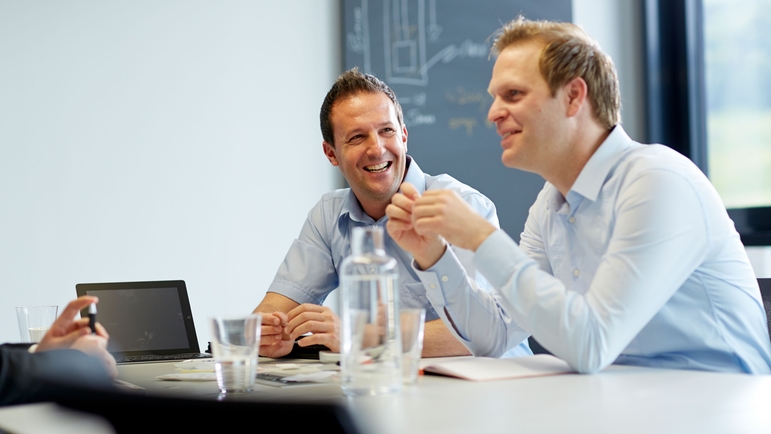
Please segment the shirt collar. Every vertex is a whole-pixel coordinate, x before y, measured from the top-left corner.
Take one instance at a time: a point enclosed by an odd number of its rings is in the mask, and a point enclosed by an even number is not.
[[[558,212],[562,208],[565,203],[565,199],[562,195],[557,188],[547,181],[547,187],[545,187],[550,189],[547,195],[547,209],[554,212]]]
[[[585,165],[571,188],[571,192],[575,192],[592,201],[596,201],[600,191],[610,172],[621,158],[624,151],[634,143],[628,136],[620,125],[616,125],[609,135],[591,157]]]
[[[405,174],[404,182],[408,182],[412,184],[421,195],[425,192],[426,184],[425,175],[415,161],[411,157],[407,156],[407,162],[408,166],[406,176]]]
[[[353,190],[349,188],[348,194],[342,208],[338,221],[346,217],[354,221],[372,225],[376,223],[373,218],[365,213],[359,201],[353,192]],[[406,156],[407,172],[403,182],[409,182],[414,185],[418,192],[422,195],[426,189],[425,178],[424,174],[417,164],[410,156]],[[388,218],[384,216],[381,220],[384,221]]]

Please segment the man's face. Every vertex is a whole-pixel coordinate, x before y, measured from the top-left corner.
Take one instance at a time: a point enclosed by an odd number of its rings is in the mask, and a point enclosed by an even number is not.
[[[505,166],[542,174],[544,168],[553,163],[561,154],[561,148],[565,146],[564,127],[565,110],[561,101],[564,92],[559,92],[552,98],[549,87],[539,70],[539,56],[543,45],[535,40],[507,47],[500,54],[495,63],[488,91],[494,99],[487,118],[496,124],[498,134],[502,137],[501,144],[503,151],[501,159]]]
[[[324,142],[324,151],[331,164],[338,167],[366,211],[369,204],[375,205],[389,202],[392,196],[397,192],[405,174],[407,143],[407,129],[399,124],[394,104],[385,94],[363,92],[338,102],[333,106],[330,117],[335,145]]]

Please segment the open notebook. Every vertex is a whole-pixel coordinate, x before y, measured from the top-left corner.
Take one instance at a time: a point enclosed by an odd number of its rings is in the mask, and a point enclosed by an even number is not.
[[[78,296],[87,295],[99,297],[97,320],[106,329],[110,336],[108,349],[119,363],[163,361],[211,357],[200,352],[185,282],[181,280],[173,281],[126,282],[104,283],[83,283],[75,285]],[[80,313],[82,317],[87,317],[87,309]]]
[[[424,371],[474,381],[485,381],[553,375],[575,372],[566,362],[551,355],[541,354],[533,356],[500,359],[484,357],[461,357],[426,359],[421,360],[421,366]]]

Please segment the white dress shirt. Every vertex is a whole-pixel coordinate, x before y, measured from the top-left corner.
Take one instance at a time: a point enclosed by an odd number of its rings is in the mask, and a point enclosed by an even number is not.
[[[503,296],[506,311],[543,346],[581,372],[595,372],[612,363],[660,367],[766,374],[771,373],[771,349],[764,310],[755,276],[735,228],[713,186],[692,162],[669,148],[659,145],[643,145],[632,141],[618,125],[584,167],[565,199],[553,185],[546,183],[529,212],[520,246],[499,229],[477,249],[473,264]]]

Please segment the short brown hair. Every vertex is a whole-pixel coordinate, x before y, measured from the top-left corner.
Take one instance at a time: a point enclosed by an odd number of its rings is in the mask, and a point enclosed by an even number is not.
[[[592,106],[594,118],[605,128],[609,129],[621,122],[619,84],[614,64],[608,55],[601,51],[599,45],[578,26],[571,23],[526,20],[522,15],[505,25],[498,31],[492,49],[492,55],[498,55],[509,46],[534,40],[542,42],[544,46],[541,52],[539,63],[539,69],[554,96],[559,88],[575,78],[580,77],[587,83],[589,100]]]
[[[323,139],[328,143],[334,147],[334,139],[333,130],[331,122],[331,112],[334,105],[341,100],[346,98],[351,97],[363,92],[372,93],[382,92],[391,99],[395,107],[400,128],[403,124],[403,120],[402,109],[392,89],[382,81],[376,77],[370,74],[361,73],[356,66],[340,75],[325,97],[320,110],[320,125]]]

